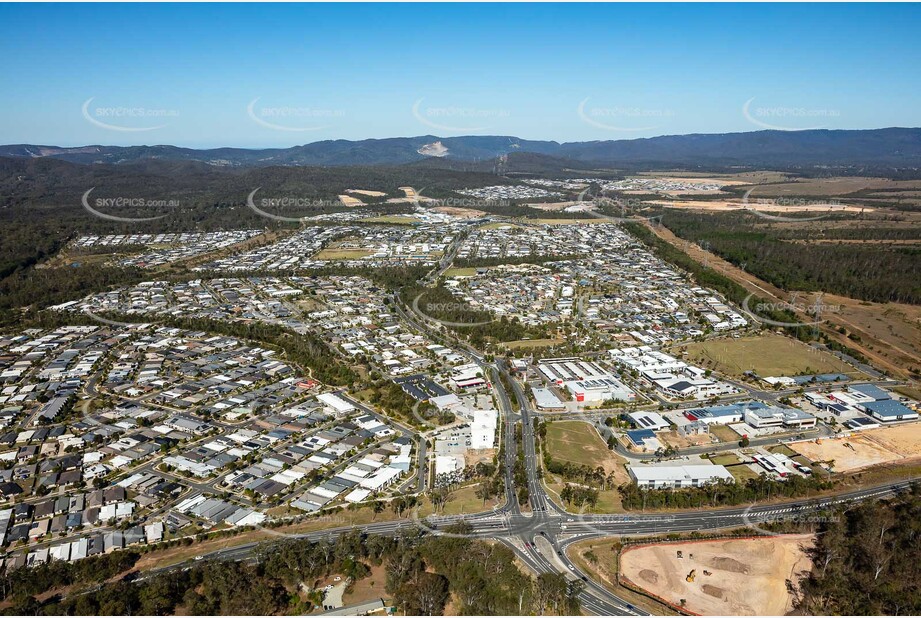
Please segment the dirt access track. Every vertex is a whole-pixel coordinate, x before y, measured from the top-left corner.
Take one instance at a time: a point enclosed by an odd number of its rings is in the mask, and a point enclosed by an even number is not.
[[[628,548],[621,553],[619,573],[634,587],[640,588],[685,612],[702,615],[784,615],[792,609],[793,598],[786,586],[787,580],[797,581],[800,573],[810,570],[812,565],[805,551],[814,541],[813,535],[781,535],[783,536],[709,541],[696,541],[643,545]],[[693,582],[686,581],[692,569],[694,573]]]

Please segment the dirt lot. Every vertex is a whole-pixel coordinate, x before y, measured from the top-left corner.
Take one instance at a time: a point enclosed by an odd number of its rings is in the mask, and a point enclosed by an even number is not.
[[[819,203],[803,205],[781,205],[766,203],[757,203],[753,198],[747,205],[738,199],[728,200],[654,200],[647,202],[669,208],[710,211],[756,210],[761,212],[782,213],[787,214],[805,212],[831,212],[835,213],[852,212],[858,213],[864,210],[864,207],[829,203]]]
[[[679,434],[676,430],[669,430],[656,433],[660,441],[667,445],[677,448],[684,448],[692,446],[697,446],[711,444],[712,440],[711,436],[707,434],[683,436]]]
[[[837,472],[848,472],[879,464],[895,462],[921,461],[921,423],[916,422],[896,426],[864,431],[846,438],[824,439],[819,443],[812,441],[795,443],[790,445],[793,450],[814,462],[834,460],[833,470]]]
[[[356,207],[366,205],[362,201],[354,197],[347,195],[339,195],[338,197],[340,201],[344,206],[349,207]]]
[[[350,193],[364,195],[370,197],[382,197],[386,196],[386,193],[378,191],[367,190],[357,189],[349,189],[345,192]]]
[[[483,211],[474,209],[445,206],[431,208],[431,211],[442,214],[445,214],[461,218],[476,218],[488,214]]]
[[[812,568],[804,549],[813,542],[813,535],[788,535],[767,538],[658,544],[628,549],[621,554],[620,573],[636,585],[677,606],[685,599],[684,607],[694,613],[708,615],[783,615],[792,609],[792,597],[786,588],[786,580],[795,578],[796,574]],[[687,582],[685,578],[691,570],[695,570],[695,582]],[[677,558],[677,551],[683,552],[683,558]],[[713,575],[704,575],[705,570]]]

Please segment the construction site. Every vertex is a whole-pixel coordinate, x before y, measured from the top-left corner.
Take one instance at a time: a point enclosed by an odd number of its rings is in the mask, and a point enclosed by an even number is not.
[[[848,472],[862,469],[875,465],[891,463],[904,463],[921,460],[921,423],[909,423],[867,431],[840,437],[791,443],[788,446],[798,453],[834,472]]]
[[[640,589],[685,613],[704,615],[784,615],[792,609],[793,596],[786,586],[788,581],[796,581],[800,573],[809,571],[812,565],[806,551],[814,541],[813,535],[783,535],[773,537],[651,544],[627,548],[621,553],[619,572],[623,583]]]

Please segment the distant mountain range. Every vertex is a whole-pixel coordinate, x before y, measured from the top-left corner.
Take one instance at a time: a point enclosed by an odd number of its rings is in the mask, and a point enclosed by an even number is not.
[[[640,165],[655,166],[849,166],[860,165],[911,168],[921,167],[921,128],[887,128],[870,130],[833,130],[767,131],[721,134],[696,134],[637,139],[562,143],[521,139],[513,136],[414,137],[360,140],[328,140],[287,148],[261,149],[224,148],[198,150],[167,145],[118,147],[95,145],[72,148],[22,144],[0,146],[0,156],[55,159],[80,164],[126,164],[153,160],[201,162],[216,167],[398,165],[423,161],[460,162],[476,164],[490,162],[512,153],[530,153],[572,163],[575,168],[591,165],[634,166]]]

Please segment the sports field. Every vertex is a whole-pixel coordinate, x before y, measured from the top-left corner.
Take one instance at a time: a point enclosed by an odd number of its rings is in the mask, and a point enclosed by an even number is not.
[[[786,580],[797,581],[799,574],[812,569],[806,550],[813,542],[812,535],[784,535],[775,537],[718,541],[664,543],[629,548],[620,555],[620,574],[632,583],[675,606],[682,606],[690,612],[703,615],[784,615],[792,609],[793,594],[787,589]]]
[[[788,376],[829,373],[860,374],[856,369],[828,353],[811,347],[794,339],[775,334],[766,334],[752,337],[729,338],[700,342],[695,342],[679,347],[676,351],[686,349],[691,362],[729,375],[740,376],[747,371],[753,371],[763,377]]]

